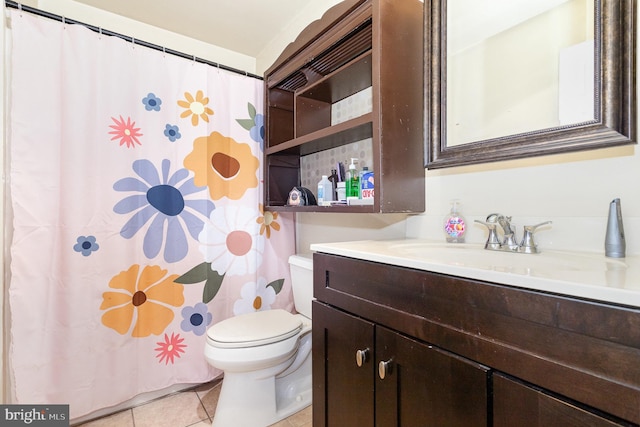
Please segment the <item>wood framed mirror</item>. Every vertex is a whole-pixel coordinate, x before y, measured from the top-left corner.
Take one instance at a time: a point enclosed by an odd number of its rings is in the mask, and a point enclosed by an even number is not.
[[[425,0],[426,120],[425,168],[433,169],[609,147],[636,143],[636,0]]]

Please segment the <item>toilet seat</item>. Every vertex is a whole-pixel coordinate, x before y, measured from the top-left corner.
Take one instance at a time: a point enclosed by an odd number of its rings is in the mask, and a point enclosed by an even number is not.
[[[207,330],[207,340],[210,345],[219,348],[243,348],[267,345],[285,340],[296,335],[301,331],[303,326],[300,317],[281,309],[273,309],[236,316],[217,323]]]

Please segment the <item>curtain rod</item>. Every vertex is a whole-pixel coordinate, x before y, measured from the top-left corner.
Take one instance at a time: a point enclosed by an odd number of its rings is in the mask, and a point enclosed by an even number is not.
[[[108,30],[85,23],[67,18],[39,9],[24,5],[12,0],[5,0],[5,6],[24,11],[68,24],[74,24],[81,25],[95,32],[109,36],[114,36],[122,39],[128,42],[163,52],[169,54],[198,62],[232,72],[261,80],[264,78],[246,71],[240,70],[201,58],[161,46]]]

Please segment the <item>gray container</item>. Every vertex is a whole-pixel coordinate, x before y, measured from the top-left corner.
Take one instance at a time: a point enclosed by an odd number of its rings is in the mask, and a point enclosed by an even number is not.
[[[621,210],[620,199],[616,198],[610,203],[609,210],[608,220],[605,239],[605,256],[613,258],[625,258],[626,245]]]

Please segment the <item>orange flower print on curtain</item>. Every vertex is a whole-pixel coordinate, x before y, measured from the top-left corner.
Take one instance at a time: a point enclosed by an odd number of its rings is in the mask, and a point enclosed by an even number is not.
[[[224,197],[234,200],[240,199],[248,189],[258,187],[257,171],[259,166],[259,160],[252,154],[250,146],[236,141],[217,132],[213,132],[207,137],[201,137],[194,140],[193,151],[184,158],[184,166],[195,173],[194,181],[195,185],[201,187],[208,186],[210,197],[214,200],[218,200]]]
[[[99,309],[106,310],[102,317],[102,323],[123,335],[131,331],[131,337],[146,337],[152,334],[161,335],[174,318],[174,312],[169,306],[180,307],[184,302],[183,285],[174,282],[178,275],[167,275],[167,271],[158,266],[145,266],[140,274],[140,265],[134,264],[126,271],[120,273],[111,279],[109,287],[116,290],[103,293],[103,301]]]
[[[209,121],[209,116],[214,114],[213,110],[207,106],[209,98],[204,96],[202,91],[198,90],[195,97],[189,92],[185,92],[185,100],[180,100],[177,102],[179,106],[186,109],[179,117],[184,118],[191,116],[191,121],[193,126],[198,126],[200,119],[208,123]]]
[[[260,235],[266,234],[266,238],[269,239],[271,236],[271,230],[278,231],[280,230],[280,225],[277,221],[278,217],[278,212],[264,211],[264,205],[259,203],[259,209],[262,216],[258,217],[256,221],[260,226]]]

